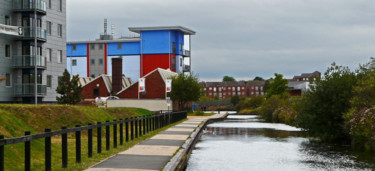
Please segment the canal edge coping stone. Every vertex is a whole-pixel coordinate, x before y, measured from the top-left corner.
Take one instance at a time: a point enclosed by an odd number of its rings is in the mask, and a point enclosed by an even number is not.
[[[163,170],[169,171],[173,171],[177,170],[181,171],[184,170],[187,164],[188,159],[194,146],[198,140],[201,133],[206,126],[210,123],[223,120],[230,114],[228,113],[225,114],[218,118],[210,118],[204,121],[198,126],[181,147],[176,153],[165,166]]]

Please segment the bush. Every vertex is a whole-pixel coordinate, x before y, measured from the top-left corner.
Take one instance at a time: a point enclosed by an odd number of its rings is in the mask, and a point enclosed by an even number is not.
[[[276,109],[283,105],[283,100],[280,96],[276,95],[274,95],[267,99],[260,108],[259,110],[259,114],[268,122],[273,122],[273,114]]]
[[[348,138],[348,133],[346,130],[343,115],[349,110],[350,104],[350,100],[353,95],[353,88],[356,83],[356,75],[346,67],[339,66],[332,64],[331,68],[328,68],[324,75],[324,79],[316,81],[316,86],[311,87],[309,91],[304,94],[304,97],[298,106],[297,122],[299,127],[303,128],[308,131],[311,135],[319,137],[323,140],[330,141],[344,139]]]

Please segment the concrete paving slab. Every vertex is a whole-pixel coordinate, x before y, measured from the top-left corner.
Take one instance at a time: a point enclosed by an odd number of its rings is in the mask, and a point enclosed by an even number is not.
[[[158,134],[160,134],[176,135],[190,135],[191,133],[192,132],[184,131],[186,132],[182,131],[164,131]]]
[[[182,126],[197,126],[200,124],[198,123],[182,123],[178,125]]]
[[[190,126],[192,125],[188,126],[182,126],[178,125],[170,128],[196,128],[196,126]]]
[[[146,155],[125,155],[119,154],[117,155],[112,157],[92,167],[92,169],[96,169],[97,170],[93,170],[87,169],[87,171],[91,171],[111,169],[125,169],[152,170],[158,170],[164,166],[168,161],[171,158],[168,156],[150,155],[144,156]]]
[[[190,132],[194,131],[195,128],[170,128],[165,131],[180,131],[184,132],[189,131]]]
[[[144,141],[138,144],[141,145],[155,145],[172,146],[182,146],[185,142],[185,140],[174,140],[158,139],[151,139]]]
[[[162,134],[158,134],[154,136],[150,139],[162,139],[177,140],[185,140],[190,136],[188,135],[172,135]]]
[[[150,145],[136,145],[123,152],[118,153],[120,154],[124,154],[139,155],[150,155],[167,156],[172,156],[179,147],[180,146],[168,146]]]

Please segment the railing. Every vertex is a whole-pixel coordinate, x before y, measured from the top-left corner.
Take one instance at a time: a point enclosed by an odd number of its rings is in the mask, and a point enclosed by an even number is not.
[[[35,84],[25,83],[27,84],[15,84],[14,89],[14,95],[17,96],[35,96]],[[38,84],[37,87],[37,95],[41,96],[45,96],[46,94],[46,85]]]
[[[184,65],[183,72],[190,72],[191,69],[189,65]]]
[[[22,35],[22,30],[19,29],[23,29],[17,26],[13,26],[2,24],[0,24],[0,34],[4,34],[17,36]]]
[[[36,9],[43,12],[46,12],[47,8],[46,2],[45,2],[41,0],[36,0],[36,7],[34,7],[34,0],[13,0],[13,9],[16,10],[32,10]]]
[[[35,36],[35,31],[34,33],[35,28],[31,27],[24,27],[23,30],[23,34],[24,38],[34,38]],[[42,39],[47,39],[47,32],[46,30],[41,28],[42,27],[37,27],[36,34],[37,38]]]
[[[82,131],[87,131],[88,145],[88,150],[87,154],[90,159],[93,155],[93,130],[96,129],[97,133],[97,152],[99,155],[102,151],[102,128],[105,127],[105,149],[110,151],[111,138],[110,131],[110,127],[113,127],[112,132],[113,148],[117,148],[118,143],[116,138],[119,138],[119,144],[123,146],[124,140],[128,142],[148,133],[161,128],[175,122],[185,119],[187,116],[187,112],[174,112],[172,113],[167,113],[148,116],[138,117],[123,120],[115,121],[103,123],[99,122],[94,125],[90,124],[82,127],[78,125],[74,128],[67,129],[65,126],[61,130],[55,131],[51,131],[51,129],[45,129],[45,133],[30,135],[30,132],[25,132],[25,136],[14,138],[4,139],[4,136],[0,135],[0,171],[4,171],[4,146],[14,144],[21,143],[25,143],[25,170],[30,170],[31,166],[31,159],[30,155],[31,149],[31,141],[34,140],[44,138],[45,140],[45,170],[50,171],[52,167],[51,137],[61,135],[62,168],[68,168],[68,133],[75,133],[76,158],[76,163],[81,163],[81,135]],[[125,130],[125,136],[123,135]]]
[[[188,50],[183,50],[183,56],[190,57],[191,55],[190,51]]]
[[[33,55],[24,55],[22,56],[13,56],[13,67],[34,67],[35,65],[35,56]],[[46,57],[41,56],[37,56],[36,59],[36,66],[39,67],[46,67]]]

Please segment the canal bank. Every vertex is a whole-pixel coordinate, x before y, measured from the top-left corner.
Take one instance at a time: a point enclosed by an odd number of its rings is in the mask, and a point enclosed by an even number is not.
[[[188,118],[188,120],[174,126],[156,135],[151,138],[140,143],[101,162],[87,169],[88,171],[105,170],[159,170],[166,166],[168,162],[173,160],[174,157],[178,156],[179,152],[187,147],[187,143],[194,135],[198,128],[209,120],[217,118],[222,118],[226,116],[226,113],[220,112],[223,114],[218,114],[208,117],[198,117]],[[169,170],[169,166],[168,168],[162,170]]]

